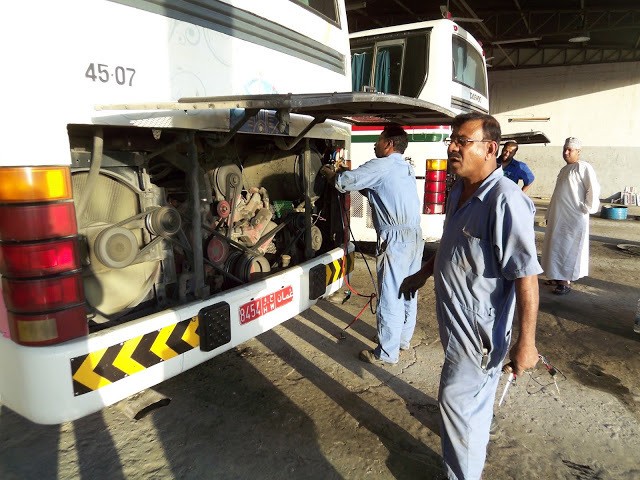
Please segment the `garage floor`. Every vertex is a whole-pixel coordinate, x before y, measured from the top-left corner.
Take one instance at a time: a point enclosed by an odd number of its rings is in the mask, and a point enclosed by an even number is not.
[[[400,364],[390,367],[367,366],[356,359],[360,350],[373,347],[374,317],[368,309],[340,338],[343,329],[365,305],[366,299],[354,296],[343,305],[341,295],[319,302],[315,308],[246,344],[161,385],[140,398],[126,401],[86,418],[59,426],[35,426],[0,405],[0,479],[151,479],[339,479],[431,479],[440,477],[437,392],[442,356],[436,328],[432,283],[428,283],[420,298],[418,327],[412,349],[402,353]],[[640,208],[631,210],[627,221],[592,217],[591,275],[577,282],[571,294],[557,297],[540,281],[541,298],[537,348],[559,370],[557,387],[543,366],[522,378],[509,392],[504,406],[497,408],[484,479],[639,479],[640,469],[640,335],[633,333],[633,321],[640,292],[640,255],[628,251],[640,245],[640,221],[634,219]],[[364,294],[373,292],[363,259],[359,259],[351,285]],[[160,396],[171,399],[169,405],[156,409],[136,422],[132,417],[145,403]],[[547,203],[539,200],[538,221]],[[544,228],[538,227],[537,240],[541,243]],[[367,257],[369,268],[375,269],[373,258]]]

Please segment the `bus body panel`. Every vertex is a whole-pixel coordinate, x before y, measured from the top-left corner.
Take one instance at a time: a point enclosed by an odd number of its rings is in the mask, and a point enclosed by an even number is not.
[[[99,104],[174,101],[183,97],[271,93],[293,93],[349,90],[348,40],[345,30],[320,20],[318,16],[287,0],[280,0],[277,5],[256,5],[252,2],[210,2],[252,12],[274,31],[268,34],[274,37],[283,36],[281,42],[292,41],[283,35],[310,36],[309,42],[325,47],[343,60],[342,71],[334,71],[301,58],[274,50],[267,35],[257,35],[249,41],[211,29],[108,0],[70,0],[52,2],[41,0],[34,3],[15,2],[0,22],[0,42],[4,45],[3,56],[5,72],[11,73],[0,78],[0,88],[5,92],[3,122],[4,130],[10,125],[11,142],[5,142],[0,152],[0,165],[56,165],[69,163],[69,147],[66,128],[67,124],[103,123],[98,119],[105,113],[95,111],[93,106]],[[46,151],[28,152],[23,146],[33,144],[33,131],[37,131],[38,143],[47,145]],[[222,28],[234,18],[222,18],[218,27]],[[151,2],[137,0],[129,3],[142,6]],[[293,19],[284,27],[278,18]],[[24,23],[15,19],[29,19],[27,33]],[[288,12],[288,18],[274,14],[281,11]]]
[[[313,306],[318,301],[309,297],[309,270],[320,265],[331,266],[336,272],[336,266],[342,265],[344,250],[336,249],[331,252],[261,281],[229,290],[199,302],[195,302],[145,317],[118,327],[94,333],[87,337],[48,347],[29,347],[18,345],[5,338],[0,338],[0,365],[12,367],[0,369],[0,402],[30,420],[40,424],[58,424],[85,416],[192,368],[276,326]],[[141,352],[141,337],[152,335],[185,320],[194,322],[203,309],[224,302],[229,305],[231,334],[229,342],[209,352],[200,351],[198,333],[192,330],[191,348],[180,355],[168,348],[166,339],[157,338],[150,350],[167,358],[146,368],[134,360],[147,352]],[[289,287],[291,297],[282,301],[282,305],[242,324],[241,307],[250,301],[266,297]],[[337,278],[329,280],[324,295],[330,295],[340,290],[346,270],[336,273]],[[121,378],[115,381],[108,381],[109,374],[113,380],[114,372],[100,374],[100,367],[113,369]],[[108,349],[117,351],[118,356],[107,364],[102,359],[109,355]],[[134,346],[127,352],[127,342],[133,342]],[[73,366],[76,360],[84,363]],[[94,358],[84,358],[93,353]],[[86,392],[77,387],[86,387]],[[348,249],[353,252],[353,244]]]

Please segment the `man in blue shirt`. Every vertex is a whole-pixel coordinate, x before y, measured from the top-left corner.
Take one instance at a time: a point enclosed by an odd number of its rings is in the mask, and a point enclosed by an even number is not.
[[[513,181],[517,184],[521,179],[523,183],[522,191],[525,192],[529,189],[535,178],[535,177],[527,165],[523,162],[516,160],[514,157],[518,149],[518,144],[514,141],[508,141],[504,144],[501,156],[498,158],[498,162],[502,167],[503,172],[505,176]]]
[[[399,351],[409,349],[416,322],[417,298],[402,299],[398,294],[402,280],[420,269],[424,244],[420,223],[420,200],[418,196],[414,169],[402,156],[409,142],[406,132],[399,126],[386,126],[374,146],[375,158],[351,171],[336,172],[326,165],[319,172],[341,192],[361,191],[367,198],[372,208],[374,227],[378,235],[377,252],[377,275],[379,294],[376,316],[378,344],[375,349],[361,351],[359,358],[365,362],[384,365],[395,364],[399,359]]]
[[[505,358],[509,353],[511,362],[503,368],[518,375],[537,364],[538,358],[535,336],[539,297],[537,276],[542,270],[537,260],[533,222],[535,209],[531,200],[495,166],[500,138],[500,126],[493,116],[473,112],[455,117],[448,148],[449,167],[460,178],[452,189],[447,202],[444,232],[436,255],[427,261],[419,272],[403,281],[400,294],[411,297],[433,274],[439,331],[445,354],[439,390],[442,454],[449,479],[480,479],[484,466],[495,397]],[[516,305],[519,319],[519,335],[510,351],[512,324]]]

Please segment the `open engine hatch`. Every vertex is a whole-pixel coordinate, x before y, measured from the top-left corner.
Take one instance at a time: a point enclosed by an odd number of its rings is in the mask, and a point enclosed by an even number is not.
[[[176,102],[139,104],[106,105],[96,106],[96,110],[182,110],[186,111],[205,110],[243,109],[248,110],[270,110],[311,116],[317,119],[330,119],[361,126],[383,125],[387,123],[396,123],[407,126],[415,125],[436,124],[442,125],[450,124],[455,114],[454,112],[423,100],[403,96],[380,93],[352,92],[339,92],[335,93],[301,94],[278,94],[202,97],[183,98]]]
[[[535,144],[542,143],[546,144],[550,143],[550,141],[546,134],[540,131],[532,131],[528,132],[520,132],[514,133],[502,134],[502,143],[510,140],[515,141],[520,145],[529,144]]]

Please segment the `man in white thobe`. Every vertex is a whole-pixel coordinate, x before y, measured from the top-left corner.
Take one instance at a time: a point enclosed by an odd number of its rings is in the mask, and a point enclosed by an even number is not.
[[[588,275],[589,249],[589,214],[596,213],[599,207],[600,186],[593,168],[589,163],[580,160],[581,143],[576,137],[568,137],[563,148],[563,157],[567,165],[560,170],[546,216],[547,223],[542,252],[542,265],[549,284],[555,285],[553,293],[561,295],[571,292],[570,282]]]

